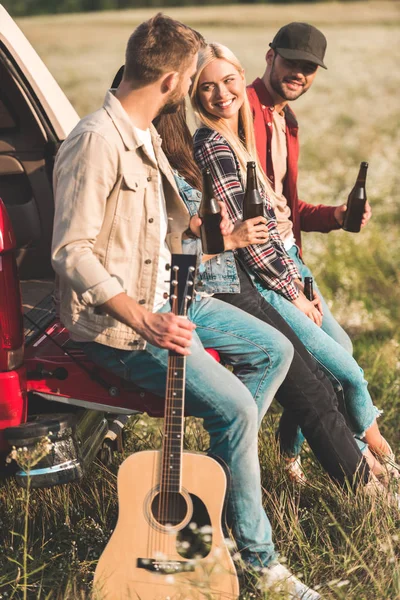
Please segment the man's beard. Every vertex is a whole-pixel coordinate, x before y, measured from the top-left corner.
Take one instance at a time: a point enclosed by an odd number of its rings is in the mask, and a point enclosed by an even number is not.
[[[272,89],[282,98],[287,101],[295,100],[307,91],[303,86],[296,91],[290,90],[285,91],[282,84],[284,83],[286,78],[282,81],[277,77],[275,76],[274,65],[272,65],[270,76],[270,84]]]
[[[182,101],[184,97],[180,90],[177,92],[172,92],[169,97],[166,103],[160,110],[158,114],[160,115],[165,114],[173,114],[179,111],[181,107]]]

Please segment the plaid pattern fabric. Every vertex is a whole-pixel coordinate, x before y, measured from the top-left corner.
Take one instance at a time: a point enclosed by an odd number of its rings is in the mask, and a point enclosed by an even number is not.
[[[206,127],[202,127],[196,131],[194,138],[194,157],[200,169],[210,168],[213,181],[213,189],[218,200],[225,202],[230,219],[234,222],[242,217],[242,210],[244,193],[239,164],[236,156],[226,140],[218,133]],[[246,266],[264,282],[267,287],[281,294],[289,300],[297,299],[299,292],[293,280],[295,278],[302,279],[294,263],[287,254],[277,229],[275,213],[269,200],[263,189],[259,190],[265,200],[264,214],[268,221],[269,241],[263,244],[249,246],[236,251]]]

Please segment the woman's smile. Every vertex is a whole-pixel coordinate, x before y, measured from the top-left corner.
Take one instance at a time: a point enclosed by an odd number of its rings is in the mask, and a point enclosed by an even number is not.
[[[245,90],[245,84],[243,73],[238,71],[231,63],[224,59],[216,59],[206,66],[203,70],[200,76],[198,86],[198,97],[203,107],[207,112],[215,117],[228,120],[234,128],[237,128],[238,118],[238,114],[244,100]]]

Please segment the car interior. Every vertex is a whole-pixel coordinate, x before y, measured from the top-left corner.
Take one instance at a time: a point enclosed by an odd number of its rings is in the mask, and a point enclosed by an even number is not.
[[[10,216],[16,237],[18,250],[17,260],[21,280],[53,279],[54,275],[50,264],[50,252],[54,207],[51,180],[54,158],[57,148],[56,138],[45,118],[41,116],[41,108],[38,100],[29,84],[22,75],[18,66],[5,47],[0,44],[0,195]]]

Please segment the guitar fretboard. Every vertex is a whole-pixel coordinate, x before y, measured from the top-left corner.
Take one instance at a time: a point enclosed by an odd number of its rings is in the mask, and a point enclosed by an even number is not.
[[[181,486],[181,458],[183,447],[184,398],[185,384],[185,357],[170,351],[168,364],[164,432],[162,463],[160,483],[160,489],[161,493],[166,492],[179,493]]]

